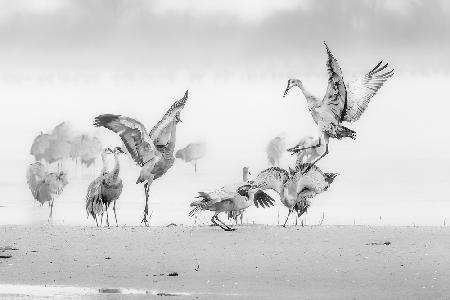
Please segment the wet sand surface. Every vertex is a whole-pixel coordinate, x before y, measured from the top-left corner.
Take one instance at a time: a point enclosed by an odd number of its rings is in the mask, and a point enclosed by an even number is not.
[[[216,227],[203,226],[197,227],[172,226],[168,227],[112,227],[108,228],[49,226],[0,226],[0,255],[6,258],[0,258],[0,297],[17,293],[10,285],[57,286],[85,287],[87,291],[103,289],[104,294],[134,298],[165,297],[212,299],[306,299],[426,299],[447,298],[450,293],[450,229],[446,227],[396,227],[328,226],[288,227],[255,225],[238,226],[238,231],[225,232]],[[118,294],[119,288],[137,290],[145,294],[131,293],[127,296]],[[106,297],[80,293],[79,298]],[[35,297],[45,297],[48,293],[29,293]],[[70,299],[70,293],[61,295]]]

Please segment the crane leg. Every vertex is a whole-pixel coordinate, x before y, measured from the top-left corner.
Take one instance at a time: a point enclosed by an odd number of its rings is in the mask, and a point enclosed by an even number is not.
[[[292,211],[291,209],[290,209],[286,219],[284,223],[283,227],[286,227],[286,224]]]
[[[323,154],[312,163],[310,165],[307,169],[306,171],[305,169],[305,173],[314,165],[321,159],[329,153],[328,150],[328,143],[326,143],[325,146],[325,150]]]
[[[108,212],[109,204],[106,204],[106,222],[108,228],[109,226],[109,216]]]
[[[114,200],[113,206],[113,210],[115,218],[116,223],[116,227],[118,227],[118,223],[116,213],[116,207],[115,209],[116,204],[116,200]]]
[[[52,214],[53,204],[53,200],[50,200],[49,203],[50,208],[49,221],[52,219]]]
[[[233,231],[237,229],[233,228],[232,228],[227,225],[222,221],[218,218],[218,215],[215,215],[215,219],[220,223],[221,225],[220,224],[219,226],[226,231]],[[222,226],[221,226],[222,225],[224,225]]]
[[[197,161],[194,161],[194,168],[196,174],[197,172]]]
[[[222,227],[217,223],[216,223],[215,219],[216,215],[213,215],[212,219],[211,217],[211,222],[212,222],[214,226],[219,226]]]
[[[286,151],[291,152],[292,152],[292,156],[293,155],[301,151],[309,149],[313,149],[316,148],[321,147],[322,143],[321,145],[321,138],[319,138],[319,142],[316,145],[302,148],[296,148],[295,146],[286,150]]]
[[[148,213],[148,209],[149,187],[149,182],[146,182],[144,185],[144,189],[146,200],[145,208],[144,209],[144,215],[142,220],[141,223],[144,223],[145,226],[148,226],[148,222],[147,217]]]

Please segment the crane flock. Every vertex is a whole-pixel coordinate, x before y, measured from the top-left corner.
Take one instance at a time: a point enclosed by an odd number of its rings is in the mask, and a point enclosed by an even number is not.
[[[191,209],[188,216],[193,216],[202,211],[210,211],[214,212],[210,222],[226,231],[236,230],[218,218],[221,212],[236,220],[241,215],[241,224],[244,210],[253,205],[258,208],[269,208],[275,205],[274,194],[278,195],[279,200],[289,211],[283,226],[286,226],[289,217],[294,210],[299,218],[307,212],[313,197],[327,191],[338,174],[333,172],[323,172],[316,163],[329,153],[329,139],[356,138],[356,132],[342,125],[343,122],[356,122],[366,109],[370,101],[388,79],[394,75],[394,70],[387,70],[388,64],[382,61],[356,81],[350,82],[344,81],[343,73],[336,59],[324,41],[327,58],[328,86],[323,99],[316,97],[306,90],[300,79],[289,79],[283,97],[287,95],[291,88],[298,87],[306,98],[307,106],[320,133],[318,138],[308,136],[302,139],[293,147],[286,149],[284,136],[279,136],[271,140],[266,148],[267,159],[272,166],[258,173],[254,179],[250,180],[247,166],[243,168],[243,180],[209,191],[198,191],[197,200],[190,203]],[[183,97],[172,104],[160,120],[148,131],[142,123],[130,117],[113,114],[103,114],[94,118],[94,127],[103,127],[119,135],[124,146],[125,152],[121,147],[105,148],[101,153],[103,167],[99,175],[89,184],[86,197],[86,214],[92,217],[98,226],[98,216],[102,226],[104,213],[106,212],[106,223],[109,227],[108,209],[112,203],[117,227],[116,201],[120,198],[123,187],[118,156],[122,154],[129,155],[141,169],[137,177],[136,184],[143,183],[145,198],[143,217],[141,223],[148,227],[149,197],[149,189],[154,180],[162,177],[174,164],[176,157],[188,162],[193,161],[196,173],[196,162],[206,154],[206,145],[202,143],[192,143],[175,153],[177,125],[181,120],[180,116],[188,100],[188,90]],[[71,145],[67,127],[63,122],[50,134],[41,133],[34,141],[31,152],[37,161],[28,167],[26,178],[33,197],[41,204],[49,201],[51,219],[54,198],[60,194],[68,183],[66,173],[62,171],[51,174],[39,160],[61,161],[65,156],[82,157],[92,160],[100,153],[101,143],[96,140],[90,141],[88,136],[78,136],[75,140],[78,147]],[[280,167],[280,159],[285,150],[297,155],[295,165],[286,169]],[[112,170],[107,170],[106,157],[114,154],[115,163]],[[81,148],[91,149],[84,152]],[[95,153],[89,157],[88,153]]]

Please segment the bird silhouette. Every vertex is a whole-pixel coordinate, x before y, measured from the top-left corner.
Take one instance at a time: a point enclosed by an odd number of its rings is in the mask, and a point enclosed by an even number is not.
[[[49,173],[41,162],[35,162],[28,167],[26,176],[28,185],[35,200],[36,200],[42,205],[48,201],[50,209],[49,219],[50,221],[52,217],[52,213],[54,198],[62,193],[64,187],[68,184],[67,175],[64,171],[55,172]]]
[[[278,166],[280,160],[286,149],[286,146],[285,137],[281,135],[270,140],[266,148],[266,150],[267,158],[271,166]]]
[[[92,137],[86,134],[82,134],[72,139],[70,156],[76,163],[79,161],[81,165],[87,168],[91,165],[95,163],[96,160],[102,151],[102,144],[100,140],[96,137]]]
[[[97,116],[94,121],[94,125],[98,127],[102,126],[118,134],[121,138],[132,158],[141,168],[140,175],[135,183],[144,183],[144,189],[146,200],[143,218],[141,222],[148,226],[148,210],[149,188],[153,181],[159,178],[167,172],[172,166],[175,160],[174,153],[176,134],[176,125],[181,121],[180,114],[185,105],[188,98],[188,90],[182,99],[176,101],[168,110],[163,117],[152,129],[149,134],[143,124],[136,120],[131,118],[119,115],[108,114]]]
[[[195,174],[197,171],[197,161],[202,158],[203,158],[206,153],[206,145],[203,143],[190,143],[185,147],[176,151],[175,156],[175,158],[181,159],[186,162],[191,162],[191,160],[194,164],[194,168]]]
[[[352,130],[341,125],[342,122],[353,122],[358,120],[368,106],[370,100],[390,77],[394,75],[394,70],[384,71],[388,66],[388,63],[385,64],[381,61],[372,69],[366,74],[357,80],[348,84],[345,84],[340,66],[324,41],[328,57],[327,61],[328,81],[328,85],[326,93],[322,100],[314,96],[305,89],[302,82],[298,79],[289,79],[288,84],[285,90],[283,97],[285,97],[289,90],[295,86],[299,87],[303,93],[307,101],[309,110],[322,135],[319,140],[319,144],[305,148],[300,148],[294,147],[287,150],[295,153],[306,149],[320,147],[323,143],[325,146],[325,152],[315,160],[311,166],[328,154],[328,148],[329,138],[333,138],[340,139],[348,137],[355,139],[357,134]]]
[[[218,215],[223,212],[239,211],[247,208],[254,204],[258,207],[266,207],[273,206],[273,200],[264,193],[256,189],[252,189],[250,184],[240,182],[234,184],[228,185],[210,192],[199,192],[199,195],[195,198],[200,198],[200,200],[192,202],[189,206],[194,207],[188,215],[193,216],[199,211],[205,210],[214,211],[214,215],[211,219],[211,222],[226,231],[232,231],[236,228],[231,228],[218,218]],[[243,172],[245,178],[245,173],[249,169],[244,168]]]

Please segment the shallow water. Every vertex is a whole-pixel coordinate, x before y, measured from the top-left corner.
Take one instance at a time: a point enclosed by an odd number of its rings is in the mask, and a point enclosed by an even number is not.
[[[380,173],[386,168],[375,163],[349,167],[342,171],[328,191],[314,198],[307,214],[302,218],[305,224],[318,224],[324,217],[323,224],[333,225],[337,224],[358,225],[443,225],[450,221],[450,203],[445,197],[447,187],[444,182],[427,180],[426,176],[421,177],[426,171],[419,173],[415,172],[416,167],[406,162],[398,173],[397,169],[388,170],[383,177],[373,177],[367,173],[367,169]],[[172,223],[186,225],[209,224],[212,212],[200,212],[196,218],[187,217],[190,210],[189,204],[199,191],[212,189],[221,186],[223,182],[231,182],[240,180],[230,172],[219,173],[207,168],[194,175],[191,166],[178,162],[166,177],[154,182],[150,189],[150,226],[164,226]],[[87,218],[84,206],[86,188],[95,175],[94,171],[90,170],[81,175],[72,175],[63,193],[55,201],[52,221],[48,222],[49,207],[35,202],[25,182],[3,184],[0,212],[0,225],[13,224],[45,224],[87,226],[95,226],[94,219]],[[123,170],[124,189],[122,195],[117,202],[117,216],[119,225],[137,226],[142,218],[145,200],[142,186],[133,183],[134,168]],[[276,206],[269,209],[258,209],[250,206],[245,215],[243,222],[275,225],[283,223],[287,214],[287,210],[278,200]],[[115,226],[114,214],[110,208],[109,221],[111,226]],[[445,174],[446,164],[441,164],[441,172]],[[292,215],[289,223],[294,224],[296,220]],[[221,219],[226,220],[226,216],[222,214]],[[322,167],[330,170],[334,167]],[[415,185],[409,182],[420,182]],[[360,176],[353,174],[365,174]]]
[[[69,286],[47,285],[34,285],[12,284],[0,284],[0,296],[18,298],[39,297],[65,299],[75,299],[79,298],[86,299],[92,299],[100,297],[116,295],[121,297],[126,296],[169,296],[173,297],[180,296],[193,296],[198,295],[219,296],[219,294],[205,293],[176,292],[172,291],[147,290],[141,289],[117,288],[95,288],[89,287]],[[220,294],[220,296],[238,296],[238,294],[228,293],[226,294]]]

